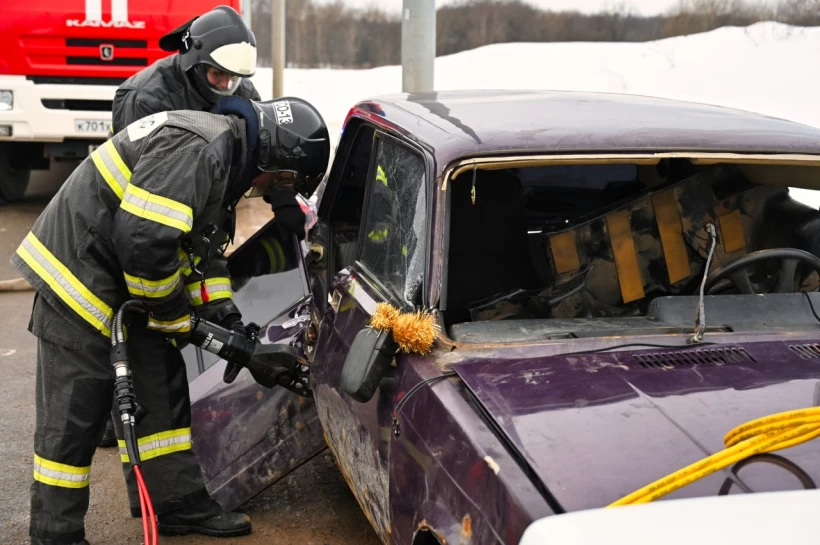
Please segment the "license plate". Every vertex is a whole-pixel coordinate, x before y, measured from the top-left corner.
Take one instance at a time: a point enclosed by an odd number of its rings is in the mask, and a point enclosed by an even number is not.
[[[108,133],[110,130],[112,122],[109,120],[76,119],[75,122],[75,131],[79,133],[97,133],[101,132]]]

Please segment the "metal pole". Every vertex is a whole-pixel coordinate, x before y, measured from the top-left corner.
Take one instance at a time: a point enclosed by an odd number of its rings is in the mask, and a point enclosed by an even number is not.
[[[242,8],[242,17],[248,27],[252,29],[252,0],[242,0],[241,4]]]
[[[272,0],[271,13],[271,34],[272,50],[273,84],[273,98],[275,98],[283,96],[283,77],[285,62],[285,33],[286,11],[286,0]]]
[[[436,43],[436,23],[435,0],[403,0],[402,27],[402,92],[413,93],[434,91],[434,66]]]

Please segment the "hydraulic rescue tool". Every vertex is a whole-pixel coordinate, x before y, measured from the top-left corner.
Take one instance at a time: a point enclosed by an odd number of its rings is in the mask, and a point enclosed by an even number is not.
[[[280,344],[261,344],[258,339],[260,327],[252,322],[245,326],[243,331],[226,329],[217,325],[192,316],[192,331],[190,337],[190,343],[218,356],[227,362],[223,378],[226,383],[231,383],[243,367],[247,369],[258,384],[270,388],[279,385],[305,397],[313,397],[308,387],[309,367],[300,351],[293,346]]]
[[[268,388],[279,385],[305,397],[312,397],[308,382],[309,368],[299,349],[288,345],[263,344],[257,339],[261,328],[253,322],[239,329],[227,329],[191,315],[192,328],[188,342],[220,357],[227,362],[223,377],[225,383],[233,382],[243,367],[247,368],[257,383]],[[118,410],[123,427],[123,435],[129,462],[134,470],[138,486],[143,516],[144,543],[156,545],[158,536],[153,507],[140,467],[139,450],[135,426],[147,412],[137,402],[129,362],[125,336],[124,317],[126,313],[147,314],[139,302],[131,300],[123,304],[117,311],[111,331],[110,359],[115,371],[115,394]],[[149,540],[149,528],[153,533],[153,540]]]

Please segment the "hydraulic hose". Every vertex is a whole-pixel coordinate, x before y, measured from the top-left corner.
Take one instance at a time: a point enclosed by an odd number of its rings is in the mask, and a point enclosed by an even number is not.
[[[143,523],[144,545],[158,545],[158,532],[156,519],[152,502],[140,468],[140,458],[135,426],[144,414],[143,408],[137,403],[129,363],[124,324],[124,315],[128,312],[146,313],[139,301],[131,300],[123,304],[118,310],[114,318],[111,330],[111,337],[110,358],[115,370],[115,394],[123,430],[124,440],[129,461],[133,469],[138,488]]]
[[[134,471],[138,484],[138,489],[140,497],[140,502],[143,522],[144,540],[144,545],[158,545],[158,531],[154,509],[143,477],[139,465],[134,465]],[[151,541],[149,541],[149,519],[151,522]],[[147,509],[147,518],[146,515],[146,507]]]
[[[751,456],[775,451],[791,447],[811,440],[820,436],[820,406],[779,413],[754,420],[732,429],[724,438],[725,449],[658,480],[632,493],[609,505],[610,507],[651,502],[711,474]]]

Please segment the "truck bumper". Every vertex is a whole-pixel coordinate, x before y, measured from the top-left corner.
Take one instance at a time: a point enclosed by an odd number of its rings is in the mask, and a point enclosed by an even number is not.
[[[13,94],[13,106],[11,110],[0,111],[0,135],[8,133],[7,127],[11,128],[11,136],[0,136],[0,141],[33,142],[60,142],[77,139],[102,141],[110,136],[109,128],[111,123],[111,104],[117,87],[112,85],[42,84],[36,84],[22,76],[8,76],[0,75],[0,90],[10,90]],[[107,110],[72,109],[92,103],[98,108],[108,105]]]

